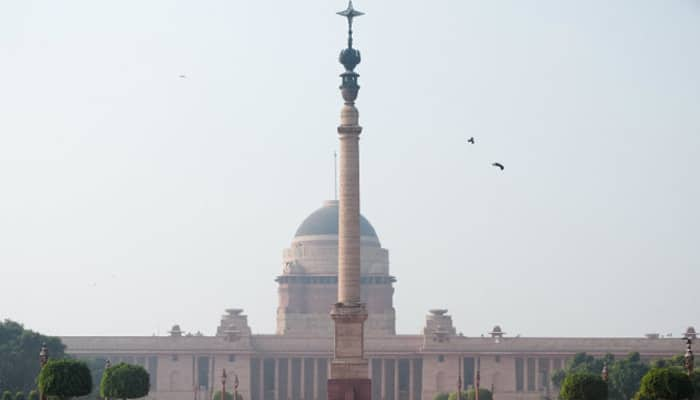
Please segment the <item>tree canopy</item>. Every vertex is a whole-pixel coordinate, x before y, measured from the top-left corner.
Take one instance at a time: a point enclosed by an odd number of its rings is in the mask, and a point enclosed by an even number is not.
[[[100,393],[103,398],[134,399],[144,397],[149,393],[150,386],[148,373],[142,366],[120,363],[105,370],[100,386]]]
[[[598,375],[586,372],[576,372],[567,375],[563,382],[560,393],[560,397],[564,400],[607,400],[608,396],[608,387],[606,382]]]
[[[675,400],[692,399],[694,394],[693,385],[690,378],[683,369],[676,367],[666,367],[664,368],[654,368],[647,372],[642,379],[640,388],[635,398],[641,400],[656,400],[660,399],[667,400]]]
[[[233,392],[227,389],[226,393],[225,398],[224,400],[233,400]],[[221,391],[219,390],[214,393],[214,395],[213,400],[221,400]],[[237,397],[236,395],[237,400],[243,400],[243,398],[241,394],[240,393],[236,393]]]
[[[469,389],[462,392],[461,400],[476,400],[476,393],[475,389]],[[480,387],[479,392],[479,400],[492,400],[492,395],[491,391]],[[448,400],[458,400],[455,392],[449,394]]]
[[[5,390],[2,395],[1,399],[4,400],[14,400],[14,398],[13,393],[9,390]]]
[[[38,383],[40,392],[44,393],[48,396],[60,399],[68,399],[74,397],[84,396],[90,393],[92,389],[92,379],[90,371],[87,365],[81,361],[69,359],[61,360],[49,360],[39,374]]]
[[[31,390],[33,391],[30,391],[27,397],[27,400],[39,400],[39,396],[37,391],[35,390]]]
[[[60,359],[65,357],[65,347],[58,338],[48,337],[24,328],[22,324],[9,320],[0,321],[0,384],[5,390],[27,392],[35,388],[36,377],[39,373],[40,367],[38,356],[43,342],[47,344],[50,358]]]

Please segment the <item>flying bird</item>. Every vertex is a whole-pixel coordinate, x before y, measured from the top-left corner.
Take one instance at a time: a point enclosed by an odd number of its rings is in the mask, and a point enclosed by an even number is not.
[[[182,74],[178,76],[180,77],[178,78],[182,78],[182,79],[186,78],[186,75]]]
[[[504,170],[504,166],[501,163],[495,162],[490,165],[500,168],[500,170]]]
[[[466,141],[471,144],[475,144],[475,140],[474,137],[471,137]]]

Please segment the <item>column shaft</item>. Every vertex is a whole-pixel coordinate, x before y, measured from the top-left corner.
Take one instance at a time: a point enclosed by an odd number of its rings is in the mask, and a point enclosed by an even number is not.
[[[339,264],[338,287],[338,299],[340,303],[351,305],[360,303],[360,241],[359,218],[360,213],[359,190],[359,135],[352,133],[341,133],[340,138],[340,157],[339,220]]]

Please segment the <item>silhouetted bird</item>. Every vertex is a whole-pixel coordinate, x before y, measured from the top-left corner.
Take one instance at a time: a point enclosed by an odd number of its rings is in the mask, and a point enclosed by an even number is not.
[[[186,78],[186,75],[179,75],[179,78],[183,78],[182,79]]]
[[[504,167],[501,163],[495,162],[491,164],[493,165],[491,166],[494,166],[500,168],[500,170],[504,170]]]
[[[466,141],[471,144],[475,144],[475,140],[474,137],[471,137]]]

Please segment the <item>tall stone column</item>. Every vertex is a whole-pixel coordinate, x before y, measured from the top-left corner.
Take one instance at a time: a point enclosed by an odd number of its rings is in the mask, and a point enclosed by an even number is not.
[[[339,183],[339,239],[338,302],[332,307],[331,316],[334,321],[334,357],[331,363],[331,375],[328,381],[328,400],[371,400],[371,388],[368,363],[364,356],[363,328],[367,315],[366,306],[360,302],[360,232],[359,228],[360,214],[359,179],[359,136],[362,130],[359,124],[359,114],[355,104],[359,88],[357,81],[359,76],[354,70],[361,60],[359,51],[353,48],[352,29],[353,18],[364,14],[354,9],[351,1],[346,10],[337,13],[348,19],[348,47],[340,52],[340,62],[345,67],[340,88],[344,103],[341,112],[341,121],[338,131],[340,144]]]

